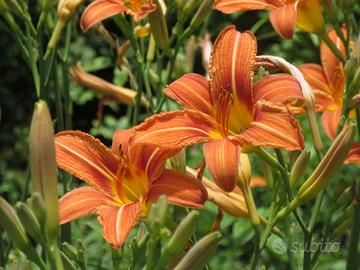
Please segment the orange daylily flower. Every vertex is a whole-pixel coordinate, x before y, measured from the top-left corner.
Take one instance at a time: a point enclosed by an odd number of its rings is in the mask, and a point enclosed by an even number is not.
[[[307,32],[318,33],[322,32],[324,28],[324,20],[320,8],[320,0],[216,0],[214,4],[214,8],[222,12],[227,14],[241,11],[256,10],[270,10],[270,20],[276,32],[284,39],[290,39],[293,35],[296,25],[301,29]]]
[[[344,67],[342,63],[332,52],[324,42],[321,42],[320,48],[321,66],[317,64],[304,64],[299,67],[305,78],[311,86],[315,97],[315,102],[316,110],[322,112],[322,122],[324,130],[328,137],[332,140],[334,140],[336,136],[343,105],[343,96],[346,77],[345,76]],[[354,143],[353,147],[344,163],[360,163],[360,143]],[[336,46],[342,53],[345,59],[346,54],[344,45],[333,29],[328,31],[329,37]],[[351,112],[349,117],[353,117],[353,112]]]
[[[253,70],[257,47],[255,37],[249,32],[239,33],[232,25],[223,30],[214,44],[210,66],[210,81],[204,77],[196,74],[187,74],[172,83],[164,90],[165,94],[172,98],[185,107],[185,110],[158,114],[149,118],[142,124],[135,128],[134,143],[144,143],[171,148],[184,147],[204,141],[204,155],[207,166],[218,185],[226,191],[230,191],[234,189],[239,167],[240,151],[247,151],[256,146],[266,146],[291,150],[301,149],[303,145],[303,139],[298,121],[290,114],[285,106],[275,104],[265,99],[270,88],[272,92],[271,99],[276,103],[278,99],[283,99],[285,90],[291,97],[302,92],[297,81],[289,75],[283,74],[270,75],[258,81],[253,86]],[[274,87],[265,87],[261,80],[265,80]]]
[[[60,224],[65,223],[77,218],[96,212],[98,216],[98,221],[102,224],[104,237],[114,248],[122,246],[128,234],[140,217],[146,216],[149,206],[162,195],[166,195],[169,203],[188,207],[201,208],[207,197],[206,190],[197,179],[187,174],[164,168],[165,160],[177,152],[173,150],[164,150],[151,146],[138,145],[134,146],[128,143],[133,133],[131,129],[116,132],[113,141],[112,149],[109,149],[98,140],[86,133],[78,131],[66,131],[58,133],[55,140],[57,164],[61,168],[87,183],[90,186],[77,188],[67,193],[59,200],[60,208]]]
[[[152,0],[95,0],[87,7],[82,15],[80,24],[83,31],[87,31],[94,25],[99,22],[112,16],[116,15],[120,13],[127,13],[134,16],[135,21],[139,21],[145,17],[150,13],[156,9],[156,7]]]

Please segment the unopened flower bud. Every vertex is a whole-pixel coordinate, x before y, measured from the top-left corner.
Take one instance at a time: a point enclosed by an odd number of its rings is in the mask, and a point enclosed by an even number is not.
[[[32,188],[32,192],[39,192],[43,198],[45,203],[47,215],[46,226],[50,242],[54,244],[57,243],[59,224],[59,211],[57,185],[57,170],[55,156],[55,149],[53,125],[48,107],[45,101],[40,101],[35,104],[33,116],[30,129],[29,146],[31,168]]]
[[[44,201],[39,193],[35,192],[33,192],[31,197],[27,199],[27,203],[32,211],[35,215],[41,227],[45,227],[46,219],[46,207]]]
[[[111,98],[118,102],[131,106],[135,105],[135,100],[137,92],[131,89],[126,88],[115,85],[108,82],[96,76],[86,72],[80,67],[76,66],[70,68],[70,72],[73,77],[78,84],[88,88],[98,93],[102,94]],[[147,107],[149,104],[145,97],[141,96],[141,104]]]
[[[0,0],[0,15],[1,15],[5,14],[8,10],[8,6],[6,5],[5,0]]]
[[[48,44],[48,48],[50,49],[54,48],[57,44],[61,36],[63,29],[67,23],[75,13],[80,5],[82,4],[83,0],[60,0],[58,4],[57,12],[58,18],[56,25],[54,29],[50,40]]]
[[[199,216],[199,212],[193,210],[183,219],[176,229],[174,233],[165,247],[165,252],[170,256],[175,256],[179,254],[184,248],[195,231]]]
[[[249,186],[250,181],[252,172],[251,169],[251,165],[247,154],[241,153],[240,155],[240,159],[238,173],[237,182],[239,187],[241,188]]]
[[[150,24],[151,31],[154,38],[157,46],[162,49],[168,49],[169,43],[169,39],[167,26],[165,18],[165,13],[161,5],[158,0],[154,0],[154,4],[156,5],[156,10],[152,12],[148,15],[148,19]]]
[[[19,218],[26,232],[35,240],[39,243],[44,244],[45,242],[44,234],[41,229],[40,225],[35,215],[27,205],[22,202],[18,202],[16,205],[16,210]]]
[[[334,229],[332,234],[334,238],[335,239],[339,238],[345,234],[348,231],[352,224],[352,219],[351,217],[345,220],[341,223]]]
[[[30,247],[30,243],[25,231],[25,230],[12,206],[1,197],[0,198],[0,225],[6,232],[9,236],[9,237],[20,250],[25,250]]]
[[[304,173],[304,172],[308,164],[310,157],[310,151],[307,150],[303,150],[296,160],[292,168],[290,175],[290,182],[292,187],[294,187],[298,182],[302,175],[303,177]]]
[[[61,249],[67,257],[71,259],[72,260],[76,261],[78,256],[77,255],[77,250],[73,246],[66,242],[65,242],[61,244]]]
[[[134,34],[136,37],[143,38],[149,36],[150,32],[151,34],[150,25],[148,24],[144,25],[146,26],[142,26],[140,25],[136,26],[134,30]]]
[[[189,16],[195,9],[196,8],[200,5],[201,1],[202,0],[188,0],[184,6],[184,14],[185,16]]]
[[[218,243],[221,237],[221,232],[215,231],[205,236],[198,241],[186,254],[183,258],[173,270],[186,270],[190,269],[195,270],[199,270],[203,269],[207,262],[211,259],[217,248]]]
[[[358,67],[358,69],[356,71],[350,84],[350,89],[357,90],[359,90],[360,88],[360,67]]]
[[[344,68],[345,72],[347,78],[352,78],[355,74],[356,71],[359,66],[359,62],[355,57],[351,57],[350,59],[346,61]]]
[[[354,125],[346,125],[343,129],[335,139],[327,152],[317,167],[300,189],[297,196],[301,201],[305,201],[309,200],[318,194],[336,172],[345,159],[348,153],[351,148],[355,132]]]
[[[357,63],[360,63],[360,33],[357,38],[357,39],[354,50],[352,55],[357,61]]]
[[[172,169],[179,171],[185,172],[186,170],[186,154],[184,149],[183,149],[177,153],[177,154],[170,158],[170,161]]]
[[[60,251],[61,259],[64,269],[69,270],[76,270],[77,268],[73,262],[69,259],[67,255],[65,255],[65,253]]]
[[[346,205],[351,202],[352,198],[352,189],[351,187],[347,187],[337,198],[335,202],[337,206],[338,205],[341,206]]]

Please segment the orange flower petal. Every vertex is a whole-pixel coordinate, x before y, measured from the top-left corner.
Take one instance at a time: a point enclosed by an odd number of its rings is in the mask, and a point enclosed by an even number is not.
[[[222,31],[217,38],[214,44],[212,54],[210,65],[210,78],[211,92],[214,104],[218,110],[223,111],[227,110],[228,102],[224,102],[224,98],[229,96],[238,101],[240,107],[243,108],[242,113],[251,112],[253,104],[252,88],[253,70],[257,47],[256,39],[251,32],[247,32],[241,33],[236,30],[235,26],[229,26]]]
[[[227,14],[236,12],[240,11],[257,10],[272,9],[276,7],[277,6],[281,5],[281,1],[279,0],[225,0],[218,0],[214,2],[213,8]]]
[[[333,92],[332,95],[335,99],[342,99],[342,95],[344,90],[345,78],[344,70],[343,65],[332,52],[323,41],[320,46],[320,53],[323,70],[328,82]],[[342,53],[346,60],[345,53],[345,48],[339,37],[337,35],[334,29],[327,31],[330,38],[336,46]],[[346,36],[344,28],[343,30],[345,36]]]
[[[304,99],[301,87],[297,80],[292,76],[285,74],[274,74],[263,78],[256,82],[254,86],[254,101],[256,102],[262,99],[278,104],[290,105],[292,104],[297,105],[301,105]]]
[[[250,182],[249,186],[252,188],[259,187],[263,187],[267,186],[267,182],[266,181],[263,177],[257,176],[252,176],[250,180]]]
[[[233,138],[242,144],[256,146],[265,146],[290,150],[298,150],[304,148],[304,139],[301,133],[301,129],[298,121],[282,106],[278,106],[266,101],[261,101],[256,104],[255,119],[247,129],[242,133]]]
[[[334,103],[334,101],[331,95],[332,91],[321,66],[316,64],[302,64],[299,68],[305,78],[312,88],[313,92],[315,96],[315,103],[318,110],[324,110],[328,106]]]
[[[279,35],[281,37],[285,39],[289,39],[292,38],[296,24],[297,17],[296,12],[296,4],[294,3],[290,3],[278,8],[274,9],[270,12],[270,19],[271,23],[275,30]]]
[[[132,141],[134,143],[151,144],[162,147],[179,149],[199,142],[204,142],[213,140],[213,136],[215,133],[214,126],[217,124],[209,117],[202,113],[190,110],[185,110],[181,111],[178,111],[166,113],[161,113],[153,116],[145,120],[146,121],[135,128],[135,135]]]
[[[73,220],[87,215],[95,212],[98,207],[104,203],[107,198],[105,194],[98,191],[94,188],[90,187],[80,187],[82,188],[77,188],[67,193],[59,199],[60,217],[60,224],[63,224]]]
[[[202,208],[204,203],[207,198],[207,193],[200,181],[188,174],[172,170],[164,170],[163,174],[151,185],[148,195],[147,200],[150,201],[155,200],[162,195],[166,195],[169,203],[186,207],[198,208]]]
[[[112,140],[112,150],[117,156],[118,154],[120,149],[126,153],[126,155],[128,155],[128,151],[129,143],[130,138],[134,135],[134,130],[132,129],[128,129],[124,130],[116,130]]]
[[[190,73],[184,75],[169,85],[168,87],[164,89],[164,93],[168,96],[176,101],[187,109],[191,109],[195,110],[200,111],[206,114],[211,115],[212,107],[212,103],[209,86],[209,81],[204,77],[194,73]]]
[[[360,143],[356,142],[358,143],[353,143],[352,147],[347,157],[344,162],[346,164],[360,164]]]
[[[91,3],[91,4],[87,6],[81,17],[80,24],[81,27],[84,32],[88,31],[92,26],[101,21],[105,19],[115,15],[126,11],[127,9],[120,1],[102,0],[96,0]]]
[[[241,149],[237,144],[227,139],[205,143],[204,148],[204,155],[207,167],[212,175],[217,185],[225,191],[230,192],[235,188],[236,180],[238,173],[240,158],[239,160]]]
[[[139,218],[141,213],[141,206],[140,201],[132,204],[126,204],[120,207],[110,206],[106,205],[99,207],[98,212],[99,213],[98,220],[103,226],[103,233],[105,240],[111,244],[114,248],[118,248],[122,246],[125,241],[127,236]]]
[[[138,22],[145,17],[150,13],[156,10],[156,6],[153,2],[153,0],[141,0],[143,1],[135,0],[137,1],[132,1],[132,7],[131,7],[125,12],[133,16],[135,21]],[[141,4],[141,8],[139,10],[139,8]]]
[[[341,107],[340,107],[335,110],[329,111],[324,111],[324,113],[322,115],[322,122],[324,130],[328,137],[333,140],[336,138],[338,124],[339,124],[340,117],[342,109]]]
[[[111,150],[89,134],[79,131],[64,131],[57,134],[56,133],[55,142],[57,165],[62,169],[100,190],[102,190],[111,195],[112,193],[111,183],[115,181],[118,167],[118,159]]]

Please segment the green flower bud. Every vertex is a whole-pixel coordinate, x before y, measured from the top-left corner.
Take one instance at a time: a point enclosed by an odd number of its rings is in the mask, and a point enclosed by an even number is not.
[[[148,15],[148,19],[150,24],[151,31],[154,38],[157,46],[162,49],[168,49],[169,45],[169,42],[168,31],[164,12],[158,0],[153,0],[153,1],[156,6],[156,10],[152,12]]]
[[[359,61],[356,58],[352,57],[350,59],[346,61],[344,68],[345,72],[347,78],[352,78],[354,76],[357,69],[359,65]]]
[[[45,244],[45,241],[44,234],[41,229],[40,225],[35,215],[31,210],[26,204],[22,202],[18,202],[16,205],[16,210],[19,218],[26,232],[35,240],[39,243],[43,245]]]
[[[70,259],[76,261],[78,257],[77,252],[77,251],[73,246],[66,242],[65,242],[61,244],[61,249],[64,254]]]
[[[186,156],[185,151],[183,148],[182,150],[177,153],[177,154],[170,158],[171,165],[172,169],[179,171],[185,172],[186,170]]]
[[[31,197],[27,199],[27,203],[36,217],[39,223],[42,228],[45,228],[46,220],[46,209],[45,204],[40,194],[36,192],[34,192]]]
[[[0,198],[0,225],[6,232],[17,247],[21,250],[25,250],[30,247],[30,243],[25,231],[25,230],[12,206],[5,200],[1,197]]]
[[[343,129],[335,139],[327,152],[317,167],[300,189],[297,196],[300,201],[305,201],[309,200],[318,194],[336,172],[345,159],[348,153],[351,148],[354,137],[355,132],[354,125],[346,125]]]
[[[215,231],[205,236],[198,241],[187,253],[174,269],[175,270],[200,270],[204,268],[215,252],[217,248],[217,245],[221,237],[221,232]]]
[[[76,270],[77,268],[71,260],[62,252],[60,252],[62,262],[64,269],[69,270]]]
[[[57,186],[57,170],[55,156],[54,131],[50,114],[46,102],[40,101],[35,104],[33,116],[30,129],[29,147],[30,153],[31,172],[32,182],[32,191],[40,193],[44,199],[47,215],[46,226],[50,242],[53,244],[57,243],[59,224],[59,212]]]
[[[293,187],[297,184],[299,179],[303,176],[305,170],[308,164],[310,157],[310,151],[306,150],[304,150],[298,157],[295,162],[292,168],[290,175],[290,182],[292,187]]]
[[[195,231],[199,216],[199,214],[197,211],[193,210],[184,218],[178,226],[175,231],[165,248],[165,252],[166,252],[171,256],[175,256],[181,252],[184,248]]]

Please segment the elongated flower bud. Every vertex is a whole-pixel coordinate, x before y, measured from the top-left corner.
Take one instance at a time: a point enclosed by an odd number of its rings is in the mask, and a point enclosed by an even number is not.
[[[25,250],[30,247],[30,243],[25,231],[25,230],[12,206],[8,203],[1,196],[0,199],[0,225],[6,232],[17,247],[21,250]]]
[[[308,164],[310,157],[310,151],[306,150],[304,150],[298,157],[295,162],[292,168],[290,175],[290,182],[292,187],[294,187],[298,182],[298,181],[304,173],[305,170]]]
[[[148,19],[150,24],[151,31],[155,40],[157,46],[162,49],[168,49],[169,43],[169,39],[167,26],[165,18],[164,11],[159,1],[160,0],[153,0],[153,1],[156,6],[156,10],[152,12],[148,15]]]
[[[57,186],[57,170],[55,156],[54,131],[52,122],[49,110],[45,101],[40,101],[36,103],[31,124],[30,131],[29,145],[31,169],[32,187],[32,192],[39,192],[42,196],[45,203],[47,215],[46,226],[50,242],[54,244],[57,243],[59,224],[59,212]]]
[[[335,139],[327,152],[317,167],[300,189],[297,196],[302,201],[308,200],[314,197],[327,183],[330,179],[336,172],[339,167],[343,162],[351,148],[355,132],[353,125],[346,125],[340,133]]]
[[[53,31],[51,38],[48,44],[48,48],[52,49],[56,46],[61,36],[64,27],[69,20],[75,13],[80,5],[82,4],[83,0],[60,0],[58,4],[57,12],[58,18],[55,28]]]
[[[46,219],[46,207],[44,201],[39,193],[35,192],[34,191],[31,198],[27,199],[27,203],[32,211],[35,215],[41,227],[45,227]]]
[[[175,256],[181,252],[184,248],[195,231],[199,216],[199,214],[197,211],[193,210],[183,219],[176,229],[174,233],[167,244],[165,248],[165,251],[171,256]]]
[[[127,105],[132,106],[135,104],[135,100],[137,92],[131,89],[126,88],[115,85],[108,82],[96,76],[86,72],[81,68],[81,67],[78,66],[70,68],[70,72],[73,77],[78,84],[88,88],[96,92],[112,98],[116,101]],[[147,100],[142,95],[141,100],[141,104],[147,107],[149,104]]]
[[[39,243],[44,244],[45,242],[44,234],[41,229],[40,225],[35,215],[29,207],[25,204],[19,201],[16,205],[16,210],[19,218],[23,225],[23,226],[28,234],[35,240]]]
[[[239,187],[241,188],[249,186],[250,181],[252,172],[251,167],[251,165],[247,154],[240,153],[240,162],[238,172],[237,182]]]
[[[211,258],[217,249],[217,245],[221,237],[221,232],[215,231],[205,236],[198,241],[187,253],[179,263],[173,270],[190,270],[188,269],[197,270],[201,270]]]
[[[320,4],[320,0],[308,0],[306,1],[299,1],[297,7],[297,26],[304,31],[312,33],[321,33],[325,28],[324,23],[324,19],[322,15]]]
[[[61,249],[67,257],[71,259],[72,260],[76,261],[78,257],[77,254],[77,250],[73,246],[66,242],[65,242],[61,244]]]

